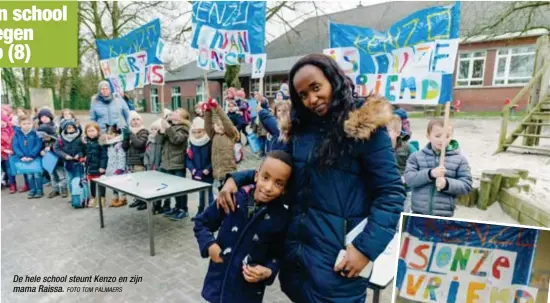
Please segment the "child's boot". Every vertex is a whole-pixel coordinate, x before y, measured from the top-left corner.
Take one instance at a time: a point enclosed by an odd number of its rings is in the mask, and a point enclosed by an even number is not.
[[[111,202],[110,207],[119,207],[119,202],[118,197],[116,197],[112,199]]]
[[[66,187],[62,187],[60,191],[61,197],[63,198],[67,198],[68,196],[68,191]]]
[[[42,198],[44,195],[43,189],[39,189],[37,190],[36,191],[34,197],[34,198],[38,199],[36,198]]]
[[[12,194],[16,193],[17,192],[16,185],[14,184],[10,184],[9,187],[9,193]]]
[[[55,197],[58,196],[59,196],[59,192],[58,191],[54,189],[55,190],[52,190],[48,196],[49,199],[50,197],[50,199]]]
[[[118,200],[119,202],[119,207],[121,207],[127,205],[127,201],[126,197],[123,197]]]
[[[26,192],[30,190],[30,188],[28,184],[26,184],[23,186],[24,187],[20,189],[19,192],[22,193]]]

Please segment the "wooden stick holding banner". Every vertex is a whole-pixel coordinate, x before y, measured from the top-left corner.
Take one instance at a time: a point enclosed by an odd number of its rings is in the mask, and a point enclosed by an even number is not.
[[[259,78],[259,92],[262,97],[265,95],[263,95],[264,85],[264,77],[260,77],[262,78]]]
[[[444,125],[443,129],[445,130],[443,131],[448,131],[450,119],[450,107],[451,103],[450,101],[445,103],[445,108]],[[440,156],[440,167],[444,167],[444,163],[445,159],[447,145],[450,143],[447,141],[445,141],[442,147],[441,153]]]
[[[204,79],[203,90],[205,98],[205,100],[206,102],[209,98],[209,89],[207,75],[207,71],[204,71]]]

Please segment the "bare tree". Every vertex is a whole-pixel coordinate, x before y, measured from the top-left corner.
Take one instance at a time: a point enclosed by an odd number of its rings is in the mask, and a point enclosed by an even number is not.
[[[521,29],[517,34],[523,34],[529,31],[536,30],[545,30],[550,33],[550,2],[546,1],[527,1],[523,2],[508,2],[499,6],[492,2],[481,5],[476,3],[480,7],[471,16],[463,16],[463,18],[475,18],[478,24],[480,20],[487,20],[477,27],[466,33],[467,40],[473,37],[482,35],[490,37],[508,33],[510,28]]]

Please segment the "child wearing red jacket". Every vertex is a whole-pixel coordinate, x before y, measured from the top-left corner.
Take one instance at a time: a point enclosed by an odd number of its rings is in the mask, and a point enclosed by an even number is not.
[[[14,131],[9,116],[2,112],[1,117],[1,164],[2,170],[9,186],[10,193],[12,194],[16,192],[15,176],[10,175],[9,156],[13,154],[12,145],[12,140],[14,135]]]

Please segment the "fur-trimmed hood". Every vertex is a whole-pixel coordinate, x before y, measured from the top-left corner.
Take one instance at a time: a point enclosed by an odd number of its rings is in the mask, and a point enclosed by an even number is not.
[[[344,131],[349,137],[360,140],[363,139],[369,139],[378,127],[385,127],[389,122],[393,114],[393,110],[391,104],[383,97],[379,95],[373,95],[368,97],[360,107],[350,112],[349,116],[344,123]],[[285,121],[279,121],[279,129],[282,135],[286,136],[290,133],[291,127],[291,119]]]
[[[351,112],[350,113],[348,118],[344,123],[344,130],[348,136],[357,139],[369,139],[378,127],[385,127],[390,121],[393,114],[393,110],[391,104],[383,97],[379,95],[374,95],[367,98],[361,107]]]

